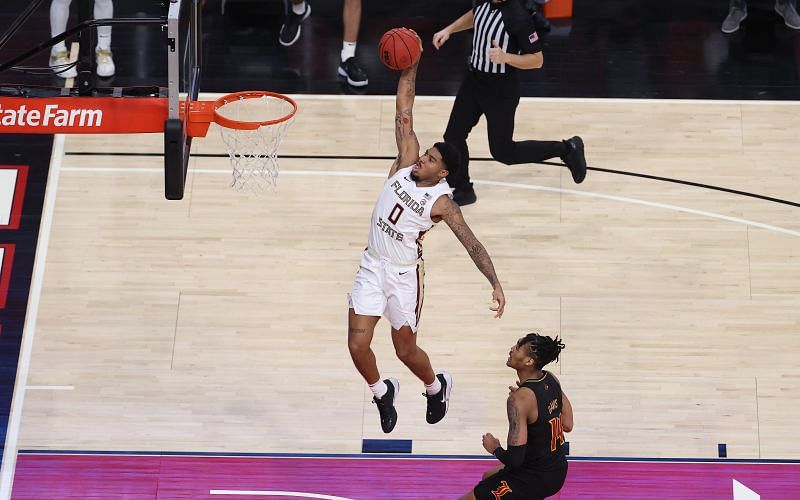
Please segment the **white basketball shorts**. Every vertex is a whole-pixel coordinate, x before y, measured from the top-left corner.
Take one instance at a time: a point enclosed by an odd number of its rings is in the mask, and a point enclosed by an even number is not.
[[[383,316],[388,320],[393,328],[398,330],[406,324],[416,333],[420,317],[424,293],[424,262],[420,258],[417,264],[400,265],[378,257],[369,250],[365,250],[361,258],[360,266],[355,278],[352,290],[348,297],[349,305],[358,315]]]

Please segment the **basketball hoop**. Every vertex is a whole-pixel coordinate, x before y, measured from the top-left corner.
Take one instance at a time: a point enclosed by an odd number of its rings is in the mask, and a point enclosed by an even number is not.
[[[237,190],[262,194],[267,188],[276,189],[278,173],[277,150],[297,111],[297,105],[293,99],[279,93],[264,91],[246,91],[225,95],[214,101],[203,101],[186,98],[179,110],[179,118],[171,119],[168,98],[135,94],[129,99],[102,97],[85,97],[60,94],[63,89],[47,88],[33,94],[23,94],[17,88],[10,98],[0,89],[0,133],[47,134],[107,134],[164,132],[165,136],[165,166],[172,150],[176,149],[182,158],[188,158],[188,146],[191,138],[206,136],[211,122],[217,123],[233,168],[231,186]],[[178,164],[179,183],[184,182],[186,170]],[[169,199],[182,199],[182,194]]]
[[[233,170],[231,186],[238,191],[247,191],[261,195],[267,188],[276,189],[279,172],[277,154],[278,148],[297,111],[297,105],[292,99],[279,93],[264,91],[246,91],[226,95],[214,101],[214,122],[219,125],[222,138],[229,156]]]

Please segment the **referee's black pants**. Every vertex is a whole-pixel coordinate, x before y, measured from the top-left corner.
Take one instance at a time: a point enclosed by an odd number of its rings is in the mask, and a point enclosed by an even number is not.
[[[469,150],[467,144],[467,137],[482,115],[486,116],[489,143],[491,155],[495,160],[508,165],[526,163],[533,163],[560,156],[566,151],[563,141],[537,141],[533,140],[513,141],[516,109],[519,103],[519,87],[516,73],[508,74],[490,74],[471,70],[462,82],[455,100],[443,139],[459,149],[462,159],[461,168],[448,176],[447,180],[451,187],[458,189],[466,189],[470,184],[468,168],[469,162]]]

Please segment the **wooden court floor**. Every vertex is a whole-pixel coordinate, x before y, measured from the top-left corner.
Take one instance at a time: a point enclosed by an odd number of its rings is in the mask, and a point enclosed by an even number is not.
[[[68,136],[57,142],[49,189],[55,198],[43,263],[38,314],[25,331],[32,343],[17,444],[18,449],[358,453],[364,438],[412,439],[414,454],[482,454],[481,433],[506,433],[505,393],[515,374],[503,365],[510,345],[528,331],[562,335],[567,349],[554,367],[575,407],[575,430],[569,437],[572,456],[717,457],[717,443],[727,443],[728,457],[800,459],[800,437],[795,428],[800,406],[800,208],[753,197],[615,173],[591,171],[583,185],[574,185],[565,169],[549,165],[504,166],[492,161],[472,161],[478,203],[463,209],[467,219],[492,256],[509,301],[504,319],[494,320],[488,310],[490,288],[444,224],[429,233],[425,241],[426,295],[419,341],[437,368],[449,370],[455,379],[450,414],[437,426],[425,424],[423,386],[394,358],[385,320],[378,325],[374,346],[383,375],[400,378],[397,429],[384,437],[368,389],[352,366],[346,347],[346,298],[366,239],[370,214],[385,175],[394,156],[393,98],[296,96],[301,110],[283,145],[278,191],[255,197],[232,192],[227,158],[193,157],[184,201],[164,201],[160,136]],[[759,102],[528,100],[519,105],[516,138],[558,139],[579,134],[585,139],[590,166],[661,176],[800,202],[800,104]],[[423,148],[440,139],[452,102],[451,98],[417,98],[415,122]],[[483,121],[471,137],[472,157],[489,158]],[[194,153],[224,153],[214,129],[194,146]],[[119,156],[111,153],[151,153],[155,156]]]

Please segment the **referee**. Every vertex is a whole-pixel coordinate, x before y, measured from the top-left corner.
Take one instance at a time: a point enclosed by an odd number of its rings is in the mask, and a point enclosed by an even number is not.
[[[454,34],[474,27],[472,52],[469,61],[469,71],[458,91],[444,136],[445,141],[457,147],[463,157],[461,168],[446,179],[454,189],[454,199],[460,206],[476,202],[476,195],[468,174],[469,153],[466,139],[482,114],[486,116],[490,151],[494,159],[507,165],[538,162],[559,156],[569,169],[575,182],[582,183],[586,174],[583,140],[578,136],[562,141],[513,141],[515,114],[520,99],[518,70],[539,69],[543,63],[541,46],[534,22],[520,0],[473,0],[473,8],[433,36],[433,46],[438,49]]]

